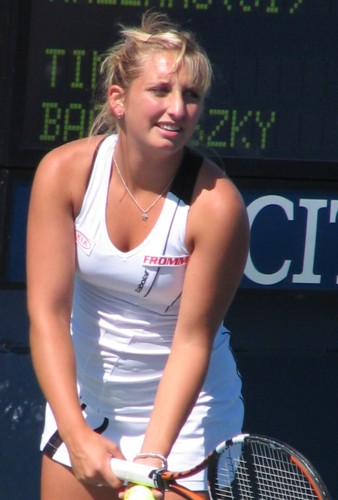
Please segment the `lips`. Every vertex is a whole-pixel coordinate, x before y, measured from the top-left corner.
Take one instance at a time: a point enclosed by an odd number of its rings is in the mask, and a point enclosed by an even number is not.
[[[161,123],[157,126],[163,130],[170,132],[179,132],[182,130],[181,127],[176,126],[178,125],[170,124]]]

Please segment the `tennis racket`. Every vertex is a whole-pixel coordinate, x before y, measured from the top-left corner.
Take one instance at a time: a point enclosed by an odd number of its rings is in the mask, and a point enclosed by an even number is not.
[[[147,465],[134,463],[116,459],[111,460],[112,471],[122,480],[133,483],[141,484],[164,491],[174,491],[189,500],[201,500],[201,496],[176,482],[193,475],[207,468],[208,487],[210,499],[215,500],[231,499],[236,500],[329,500],[330,496],[323,482],[318,473],[305,457],[293,448],[282,442],[265,436],[245,434],[241,434],[219,444],[202,462],[189,470],[178,472],[172,472],[161,469],[157,469]]]

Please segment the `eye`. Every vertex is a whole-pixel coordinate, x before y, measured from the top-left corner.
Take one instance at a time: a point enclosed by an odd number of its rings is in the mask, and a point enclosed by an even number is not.
[[[150,90],[150,92],[159,97],[165,96],[169,93],[169,89],[165,86],[158,86],[156,87],[152,87]]]
[[[184,95],[187,102],[198,102],[201,100],[201,96],[199,92],[195,89],[193,88],[189,88],[188,90],[187,88],[184,94]]]

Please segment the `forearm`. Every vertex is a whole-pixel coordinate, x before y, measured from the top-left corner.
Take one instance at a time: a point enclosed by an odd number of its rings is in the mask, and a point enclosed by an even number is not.
[[[47,323],[31,321],[30,336],[30,340],[33,364],[38,381],[46,399],[49,402],[58,425],[59,431],[63,438],[66,440],[68,435],[72,434],[72,429],[77,428],[84,422],[82,416],[78,399],[76,381],[76,369],[74,353],[71,336],[69,332],[69,324],[59,319],[50,319]]]
[[[94,484],[103,483],[109,485],[113,488],[120,488],[121,482],[113,475],[110,465],[110,457],[125,458],[116,444],[92,430],[83,417],[77,393],[76,372],[74,353],[71,336],[69,332],[69,323],[67,328],[59,324],[57,330],[54,324],[50,324],[48,329],[35,326],[33,320],[31,328],[31,341],[33,361],[38,380],[45,395],[51,406],[57,425],[59,433],[67,448],[73,472],[76,478],[82,482]]]
[[[167,457],[182,427],[190,413],[196,401],[207,372],[209,361],[209,351],[204,345],[193,345],[188,344],[174,347],[171,353],[158,389],[153,412],[147,430],[142,448],[143,452],[157,452]]]

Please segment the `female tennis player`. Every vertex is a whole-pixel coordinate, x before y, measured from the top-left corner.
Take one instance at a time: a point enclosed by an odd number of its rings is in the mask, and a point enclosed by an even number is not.
[[[42,500],[117,499],[122,483],[112,472],[109,462],[113,456],[164,468],[169,461],[171,470],[187,469],[205,456],[217,443],[219,436],[230,436],[241,431],[243,416],[241,383],[229,345],[229,333],[222,323],[241,278],[248,251],[248,221],[242,198],[232,182],[217,165],[188,146],[201,114],[212,76],[210,62],[192,34],[180,29],[163,14],[147,12],[139,27],[122,27],[120,39],[108,53],[102,65],[105,100],[90,137],[66,144],[48,153],[41,161],[34,180],[29,211],[27,267],[31,349],[36,374],[47,401],[46,418],[41,444],[42,453]],[[189,488],[207,497],[205,473],[186,479]],[[166,493],[166,500],[182,498],[176,493]]]

